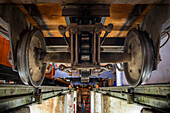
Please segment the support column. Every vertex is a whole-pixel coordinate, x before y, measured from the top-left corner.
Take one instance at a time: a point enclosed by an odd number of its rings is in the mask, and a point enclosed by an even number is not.
[[[91,91],[91,113],[94,113],[94,91]]]
[[[73,103],[74,113],[77,113],[77,93],[78,92],[74,91],[73,100],[74,98]]]

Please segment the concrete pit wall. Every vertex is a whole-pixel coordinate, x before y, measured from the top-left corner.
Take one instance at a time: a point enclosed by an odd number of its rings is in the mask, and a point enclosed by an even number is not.
[[[73,91],[72,93],[64,95],[59,96],[43,101],[42,104],[37,104],[29,105],[30,111],[30,113],[73,113]]]
[[[98,93],[95,92],[94,95],[94,113],[102,113],[102,108],[103,110],[102,105],[102,98],[103,100],[102,96],[103,98],[102,94]]]
[[[139,105],[135,104],[126,104],[128,103],[124,100],[119,99],[112,97],[107,96],[103,96],[103,95],[99,93],[95,93],[94,100],[95,98],[94,102],[95,106],[94,104],[95,108],[94,113],[141,113],[141,110],[143,107]]]

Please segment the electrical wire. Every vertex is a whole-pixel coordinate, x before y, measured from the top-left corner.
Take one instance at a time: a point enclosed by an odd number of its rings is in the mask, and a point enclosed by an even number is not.
[[[161,45],[160,48],[161,48],[166,45],[166,44],[168,41],[170,37],[170,35],[167,31],[168,36],[167,40],[164,42],[165,43]]]

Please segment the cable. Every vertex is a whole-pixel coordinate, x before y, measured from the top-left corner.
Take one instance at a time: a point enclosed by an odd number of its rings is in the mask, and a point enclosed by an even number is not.
[[[159,47],[162,48],[165,44],[166,46],[166,44],[168,41],[170,37],[170,35],[167,31],[168,37],[164,44],[163,44]]]

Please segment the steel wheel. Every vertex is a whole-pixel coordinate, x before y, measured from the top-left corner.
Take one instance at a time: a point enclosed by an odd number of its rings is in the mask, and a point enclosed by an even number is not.
[[[124,46],[124,53],[130,53],[131,55],[131,61],[127,63],[124,63],[124,70],[126,78],[127,81],[129,85],[134,86],[136,86],[147,82],[147,81],[150,77],[153,67],[153,47],[151,42],[147,36],[142,32],[135,29],[131,29],[127,35]]]
[[[27,85],[29,84],[35,86],[33,87],[37,87],[41,85],[44,79],[46,67],[46,63],[43,63],[42,59],[41,61],[40,58],[42,53],[46,52],[46,46],[44,37],[41,31],[37,29],[32,30],[34,31],[28,32],[26,33],[20,43],[19,43],[17,55],[17,59],[18,65],[17,64],[19,74],[21,79],[23,83]]]
[[[26,32],[23,37],[20,41],[18,45],[17,54],[17,67],[20,78],[24,84],[29,85],[29,80],[26,68],[25,69],[26,63],[26,51],[25,53],[26,49],[26,45],[28,38],[28,34],[29,36],[30,32]]]
[[[36,87],[41,85],[44,79],[46,67],[46,63],[43,63],[42,59],[41,61],[40,59],[41,53],[46,52],[46,46],[44,37],[41,31],[37,29],[35,29],[30,33],[26,47],[26,68],[28,75],[31,85],[35,86]]]

